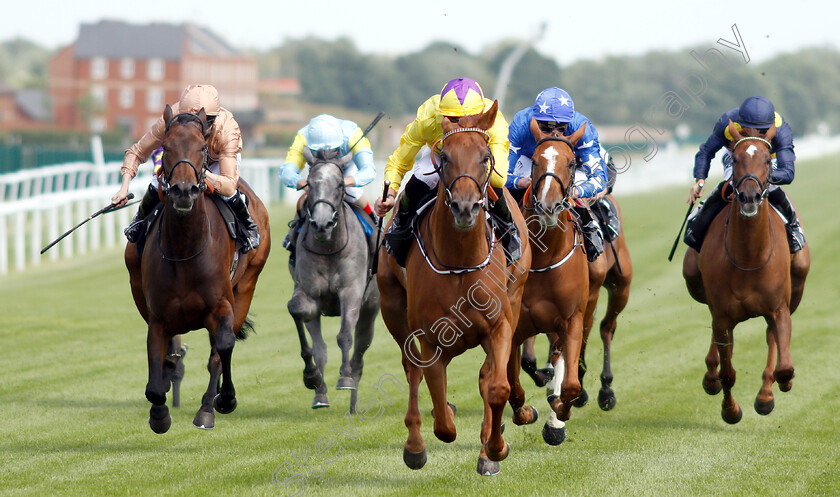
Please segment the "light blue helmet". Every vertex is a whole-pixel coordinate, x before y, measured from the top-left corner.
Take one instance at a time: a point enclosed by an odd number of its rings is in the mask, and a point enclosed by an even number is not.
[[[340,124],[336,118],[330,115],[322,114],[311,119],[303,134],[308,148],[313,151],[336,149],[342,145],[343,141],[343,135]]]
[[[552,87],[544,90],[538,95],[533,106],[534,118],[538,121],[571,122],[574,115],[574,104],[569,94],[564,90],[557,87]]]

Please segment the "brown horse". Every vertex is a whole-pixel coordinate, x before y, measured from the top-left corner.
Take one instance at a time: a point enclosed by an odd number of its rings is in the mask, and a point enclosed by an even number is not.
[[[739,422],[743,414],[731,391],[737,377],[732,364],[734,326],[752,317],[763,316],[767,324],[768,359],[762,377],[762,386],[753,405],[759,414],[768,415],[774,408],[772,385],[775,380],[781,391],[790,391],[794,375],[794,367],[790,351],[791,316],[800,302],[810,261],[809,248],[805,247],[791,258],[784,224],[765,200],[770,184],[772,139],[776,131],[775,125],[763,137],[753,130],[745,129],[743,136],[730,121],[729,130],[733,139],[730,149],[734,163],[730,184],[734,193],[732,203],[724,208],[711,223],[699,254],[692,248],[688,248],[684,261],[683,272],[690,295],[699,302],[707,304],[712,316],[712,343],[706,358],[707,369],[702,386],[711,396],[723,389],[722,418],[730,425]]]
[[[579,396],[581,385],[578,376],[578,365],[583,336],[584,317],[589,297],[589,271],[581,233],[575,227],[571,217],[571,195],[575,163],[574,147],[585,131],[585,125],[567,139],[557,133],[543,133],[532,120],[531,129],[537,142],[533,157],[532,182],[524,201],[523,209],[528,215],[527,224],[534,253],[529,277],[524,290],[520,317],[513,339],[511,358],[508,367],[508,377],[511,384],[510,404],[513,410],[513,422],[520,425],[536,422],[537,414],[535,408],[524,409],[525,393],[519,382],[520,345],[523,341],[540,333],[553,333],[559,336],[553,347],[562,357],[555,371],[556,392],[549,400],[553,411],[543,429],[543,440],[552,445],[559,445],[565,438],[565,423],[569,418],[573,401]]]
[[[386,326],[402,350],[402,362],[409,385],[409,402],[405,420],[409,433],[404,448],[404,461],[412,469],[422,468],[426,461],[425,443],[420,432],[421,418],[418,406],[418,387],[425,375],[434,407],[434,434],[447,444],[455,440],[454,407],[448,404],[446,394],[446,368],[452,358],[480,345],[487,355],[479,375],[479,389],[484,402],[484,418],[480,434],[482,444],[477,469],[481,475],[499,473],[499,462],[508,455],[510,447],[502,437],[502,413],[511,393],[506,373],[511,351],[511,340],[518,318],[522,293],[531,259],[530,246],[523,230],[524,220],[517,210],[512,211],[522,239],[522,256],[516,264],[507,267],[504,251],[485,222],[484,210],[493,162],[486,131],[495,122],[498,106],[495,102],[486,113],[461,118],[457,123],[445,118],[442,124],[444,132],[437,171],[440,177],[437,199],[429,214],[417,221],[414,242],[408,253],[405,270],[382,248],[377,280],[381,296],[381,310]],[[509,194],[504,191],[509,206],[513,201]],[[414,339],[420,340],[419,353]]]
[[[601,286],[607,291],[607,309],[600,323],[600,334],[603,345],[603,366],[600,378],[601,384],[598,397],[599,408],[607,412],[616,406],[616,398],[611,386],[613,379],[611,367],[611,345],[617,325],[617,317],[625,308],[629,298],[630,286],[632,279],[632,263],[623,228],[612,242],[607,242],[603,256],[589,264],[590,296],[585,316],[583,337],[578,374],[581,385],[581,393],[574,402],[575,407],[582,407],[587,403],[589,396],[583,385],[584,377],[588,369],[585,358],[586,347],[593,323]],[[537,386],[545,386],[553,377],[553,368],[537,369],[534,348],[534,336],[523,342],[522,366],[533,379]],[[607,195],[608,200],[614,205],[618,213],[619,224],[621,225],[621,213],[618,203],[612,195]],[[553,364],[557,358],[554,348],[550,347],[548,363]],[[549,341],[552,345],[558,336],[549,333]],[[607,271],[604,275],[604,265]]]
[[[149,425],[157,433],[166,433],[172,422],[165,402],[174,367],[166,367],[170,343],[175,336],[203,327],[209,331],[211,347],[209,364],[210,382],[193,422],[196,427],[209,429],[215,426],[213,407],[221,413],[233,412],[237,404],[231,376],[231,357],[236,338],[243,338],[250,324],[246,319],[257,280],[269,254],[270,241],[267,211],[259,199],[241,178],[238,188],[249,197],[251,213],[261,232],[261,245],[245,255],[237,253],[235,242],[228,234],[224,218],[205,194],[204,174],[209,160],[205,139],[210,130],[203,108],[198,114],[184,113],[174,116],[168,104],[163,115],[166,122],[161,188],[164,198],[163,210],[146,237],[145,247],[141,257],[135,244],[129,242],[124,253],[132,292],[137,308],[148,325],[147,345],[149,369],[146,397],[153,404],[150,410]]]

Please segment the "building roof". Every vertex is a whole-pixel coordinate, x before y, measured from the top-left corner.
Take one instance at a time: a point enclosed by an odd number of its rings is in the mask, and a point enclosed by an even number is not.
[[[37,89],[24,89],[15,91],[15,100],[18,106],[23,112],[34,120],[43,121],[49,121],[52,117],[47,101],[47,94],[45,90]]]
[[[157,58],[168,60],[180,60],[185,46],[191,53],[220,56],[240,56],[240,52],[210,30],[189,24],[176,25],[172,24],[156,23],[142,25],[125,23],[121,21],[104,20],[94,24],[82,24],[75,49],[75,57],[81,59],[94,57],[148,59]]]

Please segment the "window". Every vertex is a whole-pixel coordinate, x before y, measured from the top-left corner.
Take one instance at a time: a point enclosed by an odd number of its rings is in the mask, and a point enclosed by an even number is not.
[[[106,130],[107,120],[103,117],[95,117],[91,119],[90,124],[90,128],[92,132],[102,132]]]
[[[147,91],[147,96],[146,100],[147,110],[154,112],[162,112],[164,108],[163,89],[155,87],[150,87]]]
[[[162,80],[164,76],[164,64],[163,60],[159,59],[150,59],[148,62],[147,75],[149,80],[156,81]]]
[[[125,58],[121,60],[120,69],[120,74],[123,79],[130,79],[134,77],[135,71],[135,67],[134,60],[130,58]]]
[[[91,89],[91,95],[95,104],[101,105],[105,105],[107,100],[107,93],[105,87],[101,86],[93,86]]]
[[[130,108],[134,106],[134,92],[132,88],[128,87],[123,87],[120,92],[120,108]]]
[[[108,62],[106,58],[101,57],[91,58],[91,68],[90,66],[91,75],[90,73],[92,79],[105,79],[108,75]]]

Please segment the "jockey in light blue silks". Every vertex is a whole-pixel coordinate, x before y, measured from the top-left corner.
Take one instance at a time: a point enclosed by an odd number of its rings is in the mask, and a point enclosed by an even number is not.
[[[300,174],[307,164],[303,154],[304,147],[308,148],[316,158],[341,158],[353,150],[352,160],[343,168],[346,196],[352,203],[361,208],[369,215],[374,227],[377,221],[372,216],[372,210],[362,188],[374,180],[377,175],[370,143],[357,124],[351,121],[338,119],[330,115],[322,114],[311,119],[308,124],[299,130],[281,168],[279,175],[284,185],[290,188],[304,189],[308,182]],[[298,229],[301,224],[301,216],[299,210],[289,225],[290,230],[282,244],[291,252],[289,261],[294,262],[294,252]]]
[[[530,130],[531,121],[535,120],[542,131],[548,133],[556,130],[563,136],[570,136],[586,123],[586,129],[583,136],[574,147],[576,161],[575,182],[571,194],[571,199],[591,199],[606,191],[608,183],[607,167],[602,156],[597,131],[588,118],[574,109],[574,104],[570,96],[566,91],[556,87],[544,89],[538,96],[533,106],[522,109],[514,117],[509,127],[510,150],[508,159],[509,165],[506,186],[516,199],[521,199],[525,191],[531,183],[532,156],[536,146],[536,141]],[[598,224],[579,200],[574,210],[578,217],[584,236],[585,248],[589,261],[594,261],[603,251],[603,236]]]
[[[772,103],[769,99],[759,96],[748,97],[739,107],[731,109],[722,115],[715,125],[712,133],[695,156],[694,176],[696,183],[692,188],[687,202],[692,203],[701,196],[710,167],[711,160],[718,151],[732,141],[728,126],[731,119],[737,129],[750,128],[757,129],[762,137],[775,123],[776,133],[771,141],[772,151],[770,183],[768,201],[783,214],[787,221],[786,229],[791,253],[796,253],[805,246],[805,237],[792,204],[779,185],[789,184],[793,181],[795,170],[794,163],[796,159],[793,148],[793,134],[790,125],[776,112]],[[695,210],[689,218],[684,239],[685,243],[699,252],[706,232],[711,222],[726,204],[721,194],[721,188],[732,179],[732,157],[727,151],[722,158],[724,166],[724,179]]]

